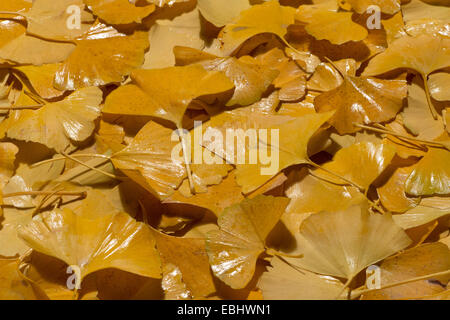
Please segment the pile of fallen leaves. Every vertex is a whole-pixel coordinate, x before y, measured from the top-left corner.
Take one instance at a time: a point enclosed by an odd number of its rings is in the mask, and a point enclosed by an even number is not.
[[[449,238],[450,190],[450,12],[449,0],[260,0],[0,0],[0,299],[449,299],[450,261]],[[200,163],[188,158],[188,140],[211,129],[217,132],[275,129],[279,139],[265,145],[278,157],[278,170],[272,174],[260,174],[267,163],[241,162],[223,146],[207,139],[194,146],[210,162]],[[255,146],[245,141],[235,145],[248,155]],[[174,161],[173,150],[178,150],[182,161]],[[378,5],[381,13],[369,6]]]

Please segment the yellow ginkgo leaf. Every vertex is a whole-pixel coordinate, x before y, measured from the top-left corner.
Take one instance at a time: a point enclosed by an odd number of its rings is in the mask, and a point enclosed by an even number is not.
[[[35,220],[26,226],[20,228],[19,233],[26,243],[36,251],[60,259],[70,266],[77,266],[80,270],[82,280],[87,275],[96,271],[108,268],[115,268],[151,278],[160,278],[160,259],[155,247],[155,240],[150,229],[144,224],[136,221],[127,214],[123,213],[108,214],[100,218],[92,218],[88,211],[78,215],[68,209],[42,213],[41,220]]]
[[[444,134],[444,123],[442,118],[439,114],[435,120],[430,113],[427,104],[427,99],[425,90],[416,82],[414,82],[408,86],[408,105],[406,106],[401,114],[403,121],[404,127],[408,129],[415,136],[420,139],[427,140],[433,140]],[[432,102],[434,106],[436,104]]]
[[[404,68],[411,69],[419,72],[424,82],[426,91],[428,92],[428,77],[430,73],[450,66],[450,39],[445,39],[439,36],[424,34],[415,37],[405,36],[395,41],[383,52],[372,59],[362,75],[379,75],[395,69]],[[437,120],[437,113],[432,104],[429,93],[427,93],[428,104],[433,117]],[[434,55],[428,55],[429,51],[437,53]],[[423,48],[428,48],[428,50],[423,50]]]
[[[30,283],[21,277],[18,272],[18,267],[19,261],[15,259],[0,259],[0,300],[34,300],[37,298],[35,293]]]
[[[32,3],[31,1],[23,0],[5,0],[1,2],[0,7],[0,11],[7,12],[16,12],[20,14],[26,12],[32,7]],[[3,14],[6,16],[12,16],[9,14]]]
[[[450,271],[450,251],[446,245],[438,242],[439,243],[429,243],[409,249],[398,255],[387,259],[380,264],[379,268],[380,282],[380,286],[384,286],[393,283],[441,272]],[[415,299],[422,296],[440,293],[445,291],[445,284],[449,281],[449,276],[434,277],[412,282],[401,285],[379,290],[374,290],[363,294],[362,300],[397,299]]]
[[[432,5],[425,3],[425,1],[417,0],[412,0],[407,4],[402,7],[402,11],[405,22],[409,23],[409,22],[421,20],[440,20],[448,23],[450,18],[450,9],[448,6],[444,6]]]
[[[386,38],[388,45],[389,45],[399,38],[400,38],[407,35],[406,34],[404,28],[405,27],[403,17],[401,12],[399,12],[391,18],[386,20],[382,20],[381,22],[386,33]]]
[[[256,262],[260,254],[264,252],[266,238],[280,218],[289,202],[287,198],[264,196],[258,196],[252,199],[247,199],[238,204],[225,209],[223,213],[219,216],[218,223],[220,230],[216,231],[210,231],[207,235],[206,246],[212,270],[217,277],[230,286],[235,289],[244,288],[252,278],[255,271]]]
[[[272,137],[265,140],[260,138],[258,145],[253,146],[249,146],[249,149],[259,149],[259,153],[266,148],[266,152],[270,153],[273,161],[271,162],[269,167],[260,161],[255,164],[248,163],[246,164],[236,164],[236,180],[241,187],[244,194],[248,193],[255,190],[268,181],[280,171],[293,165],[298,164],[305,164],[310,162],[308,155],[308,142],[316,131],[332,116],[332,112],[317,114],[308,114],[291,121],[268,128],[272,135],[278,133],[278,141]]]
[[[173,130],[164,127],[154,122],[148,122],[139,132],[136,136],[126,148],[114,154],[111,159],[115,167],[121,170],[131,178],[146,189],[162,199],[166,198],[174,192],[180,185],[182,181],[186,176],[186,172],[185,165],[172,157],[172,153],[179,142],[177,138],[174,142],[171,138],[174,132]]]
[[[223,73],[215,71],[206,71],[201,65],[191,65],[189,66],[147,70],[136,70],[132,72],[131,77],[135,84],[122,87],[113,92],[106,101],[105,105],[104,112],[108,113],[134,115],[146,115],[158,117],[171,121],[180,127],[184,113],[189,104],[193,99],[201,96],[221,93],[234,89],[234,84]],[[124,105],[123,102],[127,101],[130,97],[130,91],[138,98],[134,98]]]
[[[148,43],[147,32],[137,31],[133,34],[129,36],[119,33],[112,28],[101,24],[95,24],[82,39],[75,41],[77,47],[64,62],[56,73],[54,81],[54,87],[60,90],[75,90],[83,87],[104,85],[114,82],[121,82],[125,76],[130,74],[132,70],[141,66],[144,60],[144,52],[148,47]]]
[[[176,266],[179,270],[182,280],[186,287],[194,298],[206,297],[216,291],[205,247],[205,239],[183,238],[173,237],[154,231],[154,235],[156,240],[156,246],[159,252],[163,266],[170,264]]]
[[[2,20],[0,27],[0,59],[7,60],[15,63],[24,64],[29,64],[38,65],[56,63],[60,62],[67,58],[76,47],[71,43],[56,42],[48,41],[35,37],[26,34],[26,28],[18,22],[10,20]]]
[[[94,23],[94,17],[89,13],[83,10],[85,6],[82,0],[60,0],[56,2],[51,0],[35,0],[33,4],[32,8],[24,14],[27,22],[27,32],[28,34],[52,40],[72,40],[82,35],[89,30],[90,24]],[[79,26],[77,25],[78,21],[71,21],[73,12],[79,12]],[[75,11],[67,10],[70,8]]]
[[[450,40],[440,38],[435,36],[426,35],[415,37],[410,37],[406,36],[399,39],[392,43],[386,51],[373,58],[365,70],[363,75],[376,75],[400,68],[407,68],[415,70],[419,72],[423,75],[427,75],[434,71],[444,68],[450,65]],[[435,52],[435,55],[428,55],[429,51]],[[429,48],[424,51],[423,48]]]
[[[279,2],[275,0],[272,0],[259,5],[254,5],[248,9],[241,12],[240,16],[231,23],[226,25],[220,34],[220,38],[223,44],[223,51],[225,54],[229,54],[236,50],[237,48],[247,40],[259,34],[266,33],[271,33],[277,35],[283,40],[285,35],[286,35],[288,26],[294,23],[296,11],[293,7],[280,6]]]
[[[303,254],[303,258],[295,259],[295,264],[314,272],[322,274],[340,277],[350,280],[362,270],[368,266],[389,256],[405,248],[410,244],[411,240],[401,228],[395,224],[390,216],[370,213],[365,204],[353,206],[346,210],[335,212],[324,212],[312,215],[303,221],[300,230],[299,246]]]
[[[339,4],[345,9],[352,9],[358,13],[361,14],[365,13],[371,6],[377,6],[383,13],[390,14],[394,14],[400,10],[400,0],[339,0]]]
[[[318,40],[328,40],[333,44],[340,45],[350,41],[360,41],[365,39],[368,35],[367,29],[360,25],[352,21],[352,13],[348,12],[335,12],[324,10],[323,11],[319,11],[313,14],[311,21],[305,28],[308,33]]]
[[[1,227],[0,232],[0,242],[5,245],[0,246],[0,256],[7,257],[12,257],[24,254],[28,249],[29,251],[29,246],[18,236],[17,229],[18,227],[26,225],[32,221],[33,209],[17,209],[13,207],[4,207],[3,210],[3,215],[1,218],[2,220],[0,224]]]
[[[221,183],[209,186],[204,193],[197,193],[194,195],[189,194],[187,195],[181,192],[182,188],[189,190],[189,186],[187,184],[183,183],[179,190],[164,201],[164,203],[184,203],[208,209],[218,216],[225,208],[241,201],[244,199],[239,185],[236,184],[234,172],[231,172]],[[196,185],[196,191],[198,189]],[[194,172],[193,176],[195,176]]]
[[[450,153],[448,150],[431,148],[417,164],[408,178],[406,182],[406,193],[416,196],[439,194],[443,195],[450,194]]]
[[[369,187],[375,180],[387,167],[391,162],[396,152],[395,148],[389,145],[383,143],[363,142],[359,142],[338,151],[331,162],[326,163],[321,167],[326,170],[315,170],[315,175],[328,181],[343,185],[348,184],[348,181],[352,182],[363,190],[368,190]],[[329,173],[330,171],[348,180],[346,181]]]
[[[431,96],[435,99],[439,101],[449,101],[450,99],[450,75],[449,73],[445,73],[441,72],[443,73],[435,73],[429,76],[429,84]]]
[[[15,166],[14,161],[15,163],[16,155],[19,150],[17,146],[11,143],[7,142],[2,142],[0,145],[0,188],[3,189],[3,188],[9,180],[9,179],[13,174],[15,170]]]
[[[337,88],[342,84],[344,80],[341,75],[341,73],[350,76],[354,77],[356,73],[357,67],[356,61],[353,59],[344,59],[333,63],[340,70],[336,70],[330,63],[322,63],[317,66],[313,75],[308,81],[307,85],[308,89],[312,90],[325,91],[330,91]]]
[[[198,7],[203,17],[210,22],[216,26],[221,27],[227,24],[232,22],[241,12],[250,8],[249,0],[217,0],[213,1],[205,0],[198,0]]]
[[[142,69],[149,69],[171,67],[175,65],[175,59],[173,51],[176,46],[188,47],[200,50],[204,49],[205,45],[205,41],[202,39],[200,14],[197,9],[191,12],[183,14],[171,20],[157,20],[149,32],[149,40],[151,44],[149,51],[145,55],[145,60]]]
[[[96,87],[90,87],[88,88],[80,89],[61,101],[46,104],[37,110],[28,110],[18,111],[17,116],[12,116],[7,120],[11,122],[7,133],[8,137],[20,140],[37,142],[45,145],[58,151],[63,151],[70,146],[72,141],[84,141],[91,136],[95,127],[94,121],[100,114],[100,104],[102,100],[102,91]]]
[[[420,201],[420,199],[408,197],[405,190],[405,184],[407,179],[413,170],[412,166],[408,167],[401,167],[397,168],[386,183],[382,186],[376,189],[383,207],[392,212],[404,212],[415,207]],[[394,217],[400,216],[399,214]]]
[[[404,229],[408,229],[413,228],[424,225],[430,222],[450,214],[450,208],[444,209],[435,208],[423,205],[418,205],[418,206],[402,214],[397,215],[393,215],[393,219],[395,223]]]
[[[239,59],[233,58],[221,58],[202,62],[201,64],[206,70],[215,71],[220,71],[226,74],[234,83],[236,89],[232,98],[227,102],[226,106],[241,105],[245,106],[260,101],[263,94],[272,83],[273,80],[278,76],[279,72],[266,66],[258,64],[256,62],[253,58],[246,56]]]
[[[155,5],[150,5],[137,7],[127,0],[83,0],[86,5],[91,9],[94,14],[106,22],[110,24],[127,24],[135,22],[137,23],[141,23],[142,19],[146,17],[152,13],[155,9]]]
[[[304,168],[299,172],[293,172],[289,177],[296,182],[288,186],[286,190],[286,196],[291,199],[287,212],[298,214],[313,213],[317,213],[323,211],[343,210],[352,205],[362,202],[365,198],[356,188],[348,186],[339,186],[320,179],[316,178],[308,173],[308,169]]]
[[[57,71],[61,66],[61,64],[45,64],[47,65],[35,66],[31,65],[25,66],[19,66],[14,68],[23,73],[31,84],[33,88],[42,98],[47,99],[51,99],[62,96],[65,92],[58,90],[53,87],[53,83],[54,77]]]
[[[393,119],[403,106],[403,100],[407,94],[406,80],[383,80],[372,78],[345,76],[344,81],[338,88],[323,93],[314,100],[315,109],[319,112],[323,112],[332,110],[336,110],[335,114],[328,122],[335,127],[339,134],[352,133],[361,130],[353,124],[368,124],[376,122],[384,122]]]
[[[263,297],[267,300],[333,300],[343,289],[343,284],[338,280],[331,277],[324,276],[303,270],[299,270],[285,262],[278,257],[274,257],[271,262],[271,267],[269,267],[267,272],[263,273],[258,283],[258,287],[262,290]]]

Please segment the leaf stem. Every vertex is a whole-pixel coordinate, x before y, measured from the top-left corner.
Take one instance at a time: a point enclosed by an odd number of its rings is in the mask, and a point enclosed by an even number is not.
[[[87,193],[84,191],[80,192],[62,191],[26,191],[22,192],[17,192],[13,193],[5,194],[2,195],[3,198],[9,198],[14,197],[25,196],[30,195],[28,196],[45,195],[49,195],[70,196],[77,196],[86,197]]]
[[[364,194],[365,193],[365,189],[348,179],[344,177],[339,174],[325,168],[321,166],[316,164],[313,162],[309,160],[307,163],[312,166],[316,168],[324,171],[346,182],[350,185],[356,188],[362,193]]]
[[[352,298],[355,298],[365,293],[366,293],[377,290],[381,290],[386,289],[405,284],[422,280],[424,280],[436,277],[448,275],[450,274],[450,269],[445,271],[444,271],[426,275],[413,278],[396,282],[385,285],[378,288],[369,289],[365,289],[356,291],[353,292]]]
[[[61,152],[62,155],[75,162],[92,170],[102,174],[116,180],[123,181],[127,179],[127,177],[118,176],[113,174],[111,174],[102,170],[84,163],[81,161],[75,158],[70,155]]]
[[[353,125],[360,128],[380,133],[390,135],[408,140],[415,141],[425,145],[428,145],[432,147],[436,147],[447,148],[444,144],[438,142],[419,139],[414,137],[409,137],[405,135],[394,132],[386,129],[382,129],[369,126],[356,123],[353,124]]]
[[[421,75],[424,83],[424,85],[427,101],[430,111],[435,121],[436,120],[438,119],[438,114],[431,99],[430,88],[429,90],[428,80],[428,76],[422,73]]]
[[[74,154],[70,156],[76,158],[81,157],[79,158],[85,157],[100,158],[110,160],[110,157],[105,155],[97,154]],[[67,159],[67,157],[57,157],[59,158],[55,158],[44,160],[43,161],[32,164],[31,167],[35,167],[49,163]]]
[[[179,137],[182,145],[184,161],[185,163],[187,174],[190,188],[191,194],[194,195],[196,194],[194,181],[192,175],[187,150],[186,142],[183,133],[180,133]]]

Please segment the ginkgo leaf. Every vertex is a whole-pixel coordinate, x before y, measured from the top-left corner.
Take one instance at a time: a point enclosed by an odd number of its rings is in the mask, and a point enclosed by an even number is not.
[[[449,66],[450,62],[450,40],[441,38],[436,36],[426,35],[422,35],[417,37],[413,37],[405,36],[393,42],[387,50],[373,58],[369,63],[363,74],[367,76],[378,75],[399,68],[407,68],[412,69],[427,77],[432,72]],[[428,55],[428,50],[432,52],[436,52],[436,55]],[[424,51],[423,48],[429,48]]]
[[[32,8],[24,14],[27,22],[27,32],[28,34],[52,40],[72,40],[82,35],[87,32],[90,26],[94,21],[93,15],[85,11],[83,0],[61,0],[57,2],[50,0],[35,0],[33,4]],[[68,11],[69,6],[71,8],[77,7],[80,14],[79,21],[81,26],[72,28],[68,27],[71,16],[71,11]]]
[[[308,170],[305,168],[298,172],[293,172],[290,178],[293,178],[295,182],[286,189],[286,196],[291,199],[287,212],[298,214],[311,213],[317,213],[323,211],[344,210],[350,206],[361,202],[365,199],[359,191],[353,187],[347,186],[339,186],[322,180],[308,174]]]
[[[118,33],[113,29],[101,24],[97,24],[90,29],[88,33],[84,35],[82,39],[75,41],[76,47],[70,55],[61,66],[55,75],[54,84],[55,88],[62,90],[75,90],[83,87],[104,85],[115,82],[119,82],[134,69],[141,66],[144,61],[144,52],[148,47],[147,32],[137,31],[129,36]]]
[[[18,18],[20,18],[20,14],[27,12],[32,7],[32,3],[30,1],[24,0],[4,0],[0,5],[0,11],[5,12],[10,12],[19,13]],[[12,16],[9,14],[0,14],[0,16]]]
[[[100,104],[102,100],[102,93],[100,89],[95,87],[80,89],[61,101],[46,104],[37,110],[23,110],[18,112],[17,116],[8,120],[12,122],[7,132],[8,137],[20,140],[31,141],[41,143],[58,151],[63,151],[71,145],[72,141],[84,141],[91,136],[95,127],[94,120],[100,116]]]
[[[313,75],[308,81],[307,87],[312,90],[325,91],[330,91],[337,88],[342,84],[344,80],[339,72],[354,77],[356,73],[357,65],[355,60],[351,59],[346,59],[338,61],[334,62],[334,64],[340,70],[336,70],[330,63],[322,63],[317,66]]]
[[[142,67],[144,69],[164,68],[175,66],[175,59],[173,51],[176,46],[182,46],[202,50],[205,46],[205,42],[202,37],[200,14],[197,9],[192,11],[179,16],[172,20],[157,20],[149,32],[149,40],[151,44],[150,49],[145,55],[145,61]]]
[[[360,41],[365,39],[368,35],[368,31],[362,26],[352,21],[352,13],[346,12],[334,12],[326,10],[316,12],[312,15],[311,22],[304,28],[308,33],[318,40],[328,40],[333,44],[339,45],[351,41]]]
[[[158,117],[171,121],[180,127],[183,116],[188,105],[193,99],[201,96],[222,93],[233,89],[234,85],[223,73],[214,71],[206,71],[201,65],[191,65],[189,66],[147,70],[136,70],[132,72],[131,77],[135,84],[122,87],[113,92],[106,101],[103,111],[107,113],[134,115],[146,115]],[[130,91],[139,97],[136,101],[129,101],[124,109],[123,102],[128,100]]]
[[[86,5],[91,9],[94,14],[106,22],[110,24],[127,24],[135,22],[137,23],[141,23],[142,19],[146,17],[152,13],[155,9],[155,5],[150,5],[137,7],[127,0],[83,0]]]
[[[450,8],[445,6],[441,6],[431,5],[424,2],[426,1],[416,0],[412,0],[407,4],[402,7],[402,11],[405,22],[409,22],[417,20],[440,20],[448,22],[450,12]]]
[[[13,174],[15,170],[15,163],[16,155],[19,150],[17,146],[11,143],[7,142],[2,142],[0,145],[0,188],[2,189],[6,185],[10,178]]]
[[[400,10],[400,0],[340,0],[339,3],[344,9],[350,8],[357,12],[357,13],[362,14],[366,12],[370,6],[376,6],[380,8],[381,12],[388,14],[394,14]]]
[[[150,229],[142,223],[137,222],[127,214],[123,213],[109,214],[99,218],[91,218],[88,211],[79,216],[68,209],[46,212],[41,215],[42,221],[35,220],[26,226],[19,228],[19,234],[30,247],[37,251],[59,259],[71,266],[79,266],[82,278],[93,272],[108,268],[115,268],[151,278],[160,278],[160,261],[155,246],[155,240]]]
[[[377,192],[379,196],[381,202],[383,206],[387,209],[392,212],[404,212],[415,207],[420,201],[420,199],[408,197],[405,188],[406,188],[405,184],[413,169],[413,167],[401,167],[397,168],[386,183],[382,187],[377,188]],[[396,217],[398,217],[394,215],[394,222]]]
[[[275,130],[278,132],[279,141],[274,143],[271,138],[271,142],[260,139],[258,146],[250,146],[250,148],[266,148],[270,154],[279,154],[271,165],[277,170],[272,170],[260,162],[255,164],[236,164],[236,180],[241,187],[244,194],[248,193],[258,188],[282,170],[296,164],[304,164],[309,162],[307,146],[309,141],[315,132],[332,116],[332,112],[319,114],[309,114],[278,126],[270,127],[268,131]]]
[[[216,26],[221,27],[227,24],[232,22],[241,12],[250,8],[249,0],[217,0],[213,1],[203,0],[198,0],[198,7],[203,17],[210,22]]]
[[[14,68],[23,73],[31,84],[33,88],[42,98],[47,99],[51,99],[59,97],[64,94],[64,91],[57,90],[53,87],[53,83],[54,77],[61,64],[45,64],[47,65],[35,66],[31,65],[25,66],[19,66]]]
[[[385,260],[379,265],[380,283],[381,286],[430,274],[446,271],[450,269],[450,250],[443,243],[429,243],[407,250],[401,254]],[[445,291],[445,289],[441,284],[437,283],[440,279],[444,284],[449,280],[449,276],[442,276],[409,283],[402,285],[384,289],[376,290],[363,294],[362,300],[395,299],[401,299],[408,298],[412,299],[426,295],[430,295]]]
[[[247,40],[254,36],[264,33],[271,33],[276,35],[283,39],[287,32],[287,27],[294,23],[294,17],[296,12],[294,8],[282,6],[276,0],[272,0],[259,5],[254,5],[248,9],[241,12],[240,16],[231,23],[226,25],[219,36],[223,44],[223,52],[227,54],[231,53]]]
[[[2,59],[17,63],[38,65],[55,63],[59,63],[67,58],[75,48],[74,44],[68,43],[47,41],[36,37],[30,36],[26,34],[26,28],[20,23],[10,20],[5,20],[0,23],[0,28],[2,36],[0,38],[0,59]]]
[[[431,148],[417,164],[408,178],[406,182],[406,193],[416,196],[425,195],[441,194],[443,195],[450,194],[450,153],[448,150]]]
[[[217,216],[227,207],[239,202],[244,199],[241,193],[241,189],[235,180],[235,175],[232,171],[220,184],[209,186],[205,193],[197,193],[194,195],[187,196],[183,194],[179,190],[168,198],[164,200],[164,203],[185,203],[209,209]],[[189,189],[187,185],[185,189]],[[182,189],[183,185],[179,188]]]
[[[405,27],[403,17],[401,12],[399,12],[391,18],[386,20],[382,20],[381,22],[386,33],[386,38],[388,45],[390,45],[396,40],[405,36],[406,36],[406,33],[404,29]]]
[[[221,71],[234,82],[235,88],[233,97],[227,102],[226,106],[241,105],[249,105],[261,100],[262,95],[272,83],[279,73],[278,71],[256,63],[254,59],[246,56],[239,59],[231,58],[223,58],[207,61],[201,63],[206,70],[213,71]]]
[[[52,162],[40,165],[41,166],[31,167],[25,164],[20,164],[16,170],[15,175],[9,179],[8,183],[2,189],[3,194],[11,194],[30,191],[38,191],[50,181],[59,177],[64,168],[64,161],[60,161],[58,162]],[[30,195],[23,195],[21,196],[10,197],[3,199],[3,204],[17,208],[29,209],[35,206],[35,199]]]
[[[238,204],[225,209],[223,213],[219,216],[218,223],[220,230],[216,231],[211,231],[207,234],[206,247],[212,270],[217,277],[230,286],[235,289],[244,288],[251,279],[255,271],[256,262],[260,254],[264,252],[266,238],[280,218],[289,202],[287,198],[264,196],[259,196],[252,199],[247,199]]]
[[[35,300],[36,296],[31,285],[18,274],[17,269],[19,261],[15,259],[0,259],[0,300]]]
[[[323,112],[332,110],[336,110],[335,114],[328,122],[337,130],[339,134],[351,133],[361,130],[353,123],[368,124],[376,122],[384,122],[393,119],[401,109],[403,105],[402,103],[407,94],[406,80],[383,80],[372,78],[345,76],[344,82],[337,88],[319,95],[314,101],[315,108],[319,112]]]
[[[450,208],[444,209],[435,208],[423,205],[418,205],[417,207],[413,208],[402,214],[397,215],[393,215],[393,219],[395,223],[404,229],[408,229],[424,225],[430,222],[450,214]]]
[[[205,297],[216,291],[205,247],[205,239],[182,238],[165,235],[155,231],[154,233],[156,240],[156,246],[159,252],[163,266],[168,264],[172,264],[178,268],[184,284],[194,298]]]
[[[304,270],[297,269],[275,256],[271,262],[271,267],[261,277],[258,283],[258,287],[261,288],[264,299],[269,300],[333,300],[343,289],[343,284],[335,278],[320,275]]]
[[[433,140],[439,137],[444,131],[444,124],[442,118],[438,115],[436,120],[430,113],[427,104],[426,92],[417,83],[413,82],[408,88],[408,105],[406,106],[401,114],[405,128],[420,139],[429,140]]]
[[[396,152],[395,148],[389,145],[381,143],[364,142],[360,142],[338,151],[331,162],[326,163],[321,167],[326,170],[319,170],[315,171],[315,175],[328,181],[344,185],[348,182],[329,173],[332,172],[341,176],[352,182],[366,191],[379,175],[388,167]]]
[[[183,276],[179,268],[175,265],[171,263],[163,264],[162,271],[162,277],[161,286],[165,293],[165,300],[187,300],[192,298],[192,293],[188,290],[186,285],[183,281]]]
[[[164,127],[154,122],[148,122],[139,132],[129,145],[124,149],[114,154],[111,159],[115,167],[121,170],[146,189],[162,199],[167,197],[175,191],[180,185],[182,181],[186,176],[186,172],[185,165],[172,158],[172,153],[178,143],[178,139],[174,141],[171,138],[174,131]]]
[[[435,99],[439,101],[449,101],[450,99],[450,74],[448,73],[435,73],[429,76],[429,84],[431,96]]]
[[[19,237],[17,232],[17,228],[21,226],[26,225],[32,221],[32,217],[33,209],[25,209],[23,210],[12,207],[4,207],[3,210],[3,215],[1,218],[2,220],[0,224],[1,227],[0,232],[0,242],[3,244],[0,247],[0,256],[7,257],[12,257],[24,254],[28,249],[29,251],[29,246]]]
[[[295,260],[295,264],[317,273],[351,279],[364,268],[393,254],[405,248],[410,244],[411,240],[401,228],[395,224],[390,216],[370,213],[366,205],[355,205],[346,210],[335,212],[324,212],[312,215],[304,220],[300,228],[300,238],[299,247],[302,248],[303,257]]]

